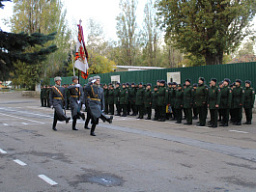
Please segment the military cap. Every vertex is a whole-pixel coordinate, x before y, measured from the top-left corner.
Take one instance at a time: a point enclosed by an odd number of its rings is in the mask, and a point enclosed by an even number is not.
[[[75,79],[78,79],[78,76],[73,76],[72,79],[73,82]]]
[[[205,80],[205,78],[203,77],[199,77],[199,81],[200,80],[204,82]]]
[[[186,79],[185,82],[187,81],[187,82],[191,83],[191,79]]]
[[[195,84],[194,82],[193,87],[197,87],[198,86],[196,82]]]
[[[186,86],[185,82],[184,84],[183,82],[183,86]]]
[[[157,84],[156,86],[155,84],[154,88],[158,88]]]
[[[122,83],[122,85],[126,85],[126,83]]]
[[[126,85],[130,85],[129,81],[128,83],[127,81]]]
[[[88,80],[88,82],[91,82],[93,79],[93,77],[90,77]]]
[[[165,80],[160,80],[160,82],[158,83],[165,84]]]
[[[245,83],[250,84],[251,84],[251,81],[247,80],[246,79]]]
[[[131,85],[135,85],[134,81],[133,83],[132,81]]]
[[[160,82],[162,80],[157,80],[157,82]]]
[[[235,83],[236,82],[237,82],[241,84],[243,82],[239,79],[236,79]]]
[[[118,81],[116,84],[120,85],[120,83]]]
[[[177,83],[175,82],[173,82],[172,85],[177,85]]]
[[[221,81],[217,84],[220,85],[224,84],[223,83],[223,81]]]
[[[153,85],[150,83],[146,83],[148,84],[146,85],[151,87]]]
[[[112,83],[107,84],[110,85],[112,85]]]
[[[143,85],[143,82],[141,82],[137,85]]]
[[[182,85],[181,84],[177,84],[177,87],[182,87]]]
[[[98,76],[94,76],[94,79],[101,79],[101,77],[97,75]]]
[[[229,83],[231,82],[230,79],[226,78],[223,80]]]
[[[216,84],[217,80],[216,78],[212,78],[211,81],[214,81]]]
[[[55,81],[61,80],[60,81],[62,80],[61,77],[57,76],[54,78],[54,82]]]
[[[172,82],[169,82],[168,85],[172,85]]]

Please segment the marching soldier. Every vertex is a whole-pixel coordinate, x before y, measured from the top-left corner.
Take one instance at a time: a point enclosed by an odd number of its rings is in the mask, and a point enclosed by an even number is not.
[[[82,103],[84,97],[82,85],[78,84],[78,78],[77,76],[73,76],[72,79],[73,85],[70,85],[68,88],[68,89],[70,93],[70,99],[69,97],[71,112],[73,121],[72,126],[72,130],[78,130],[76,127],[77,118],[78,120],[80,117],[84,120],[85,120],[85,116],[84,114],[80,112]]]
[[[196,125],[201,126],[205,126],[206,122],[207,114],[207,108],[208,92],[208,88],[204,83],[205,79],[202,77],[200,77],[198,81],[198,86],[195,92],[195,103],[197,107],[199,115],[199,123]]]
[[[234,115],[233,113],[234,118],[233,119],[233,123],[236,125],[241,125],[242,117],[242,109],[243,105],[244,93],[243,88],[241,86],[242,81],[239,79],[237,79],[235,83],[235,86],[232,92],[233,101]]]
[[[183,91],[183,95],[184,99],[183,104],[184,111],[187,122],[184,124],[188,125],[192,125],[192,115],[193,99],[193,89],[191,85],[191,81],[190,79],[186,79],[185,83],[186,87]]]
[[[108,99],[109,111],[110,115],[114,115],[114,88],[112,84],[110,82],[109,86],[108,95]]]
[[[251,124],[252,118],[252,109],[254,106],[255,96],[255,92],[253,88],[251,86],[251,81],[247,80],[245,82],[244,97],[244,101],[243,106],[245,111],[246,121],[244,124]]]
[[[108,121],[106,122],[112,123],[113,116],[108,117],[103,113],[104,109],[105,106],[103,89],[100,86],[100,78],[99,76],[95,76],[93,80],[85,87],[85,101],[88,108],[88,114],[89,112],[91,116],[92,126],[90,135],[92,136],[96,136],[95,132],[96,126],[99,122],[99,118],[100,118],[104,121],[102,122]]]
[[[123,112],[123,115],[121,116],[125,117],[127,116],[127,112],[128,108],[127,110],[128,103],[128,99],[129,95],[128,90],[125,83],[122,84],[122,89],[120,91],[120,102],[121,108]]]
[[[180,124],[182,120],[182,116],[183,100],[183,92],[181,84],[178,84],[177,87],[177,89],[175,93],[175,102],[176,118],[177,121],[175,122]]]
[[[148,83],[145,91],[144,98],[144,102],[146,114],[149,116],[145,119],[149,120],[151,119],[152,109],[152,97],[151,86],[153,86],[149,83]]]
[[[210,112],[210,123],[209,127],[216,128],[217,126],[218,115],[218,111],[220,99],[219,95],[220,91],[217,87],[216,85],[217,79],[213,78],[212,78],[210,82],[209,94],[208,101],[208,105]]]
[[[223,118],[221,123],[220,126],[228,126],[229,116],[229,111],[231,106],[232,94],[232,90],[229,88],[230,80],[231,79],[225,78],[223,82],[223,87],[220,92],[220,107]]]
[[[118,82],[117,81],[116,86],[114,93],[114,102],[116,106],[117,112],[116,116],[120,116],[121,114],[120,98],[120,83]]]
[[[84,98],[83,102],[86,107],[87,115],[87,117],[85,121],[84,128],[86,129],[90,129],[88,126],[90,121],[92,118],[90,113],[88,113],[88,108],[86,100],[86,93],[85,95],[86,91],[85,89],[87,85],[85,85],[83,89],[84,93]],[[88,84],[93,84],[91,83],[94,78],[92,77],[91,76],[88,80]]]
[[[67,117],[63,110],[63,109],[65,105],[65,90],[62,86],[61,88],[61,77],[56,77],[54,78],[55,84],[50,90],[50,94],[49,99],[51,108],[54,108],[54,116],[52,128],[55,131],[57,131],[56,127],[58,119],[60,121],[66,121],[66,123],[68,123],[70,119],[70,117]]]
[[[51,88],[49,85],[47,85],[46,90],[46,97],[45,95],[46,101],[45,100],[46,104],[46,107],[50,107],[51,105],[50,104],[50,100],[49,100]]]
[[[144,113],[144,94],[145,90],[144,89],[142,81],[140,84],[139,82],[139,87],[136,93],[136,101],[135,103],[138,109],[138,113],[139,113],[138,119],[143,119]]]
[[[68,85],[69,87],[68,83],[65,87],[66,101],[66,110],[69,110],[70,106],[70,99],[69,101],[70,95],[70,91],[68,89]]]

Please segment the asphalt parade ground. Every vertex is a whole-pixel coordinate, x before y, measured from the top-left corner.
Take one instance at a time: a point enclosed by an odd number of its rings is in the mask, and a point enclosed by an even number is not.
[[[115,117],[112,124],[100,122],[96,129],[96,137],[90,136],[90,131],[83,128],[84,122],[80,119],[77,125],[78,131],[72,131],[71,123],[57,122],[57,132],[52,131],[53,109],[40,107],[40,100],[36,98],[23,98],[20,92],[0,92],[0,192],[74,192],[78,191],[99,192],[190,192],[198,191],[208,192],[231,192],[236,191],[249,192],[256,191],[256,117],[254,113],[252,125],[235,126],[212,128],[196,126],[195,119],[192,126],[177,124],[173,121],[159,122],[147,120],[138,120],[134,117]],[[66,114],[70,117],[70,110]]]

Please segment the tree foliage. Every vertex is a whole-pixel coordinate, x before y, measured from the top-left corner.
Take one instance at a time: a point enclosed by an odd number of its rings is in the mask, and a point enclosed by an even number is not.
[[[206,0],[208,1],[194,0],[187,1],[179,0],[158,0],[156,4],[158,10],[159,20],[159,24],[166,33],[166,37],[171,38],[177,47],[185,52],[190,53],[196,57],[204,57],[207,65],[222,64],[223,57],[223,53],[229,53],[230,51],[234,51],[244,37],[248,35],[249,30],[245,30],[254,16],[256,11],[256,0]]]

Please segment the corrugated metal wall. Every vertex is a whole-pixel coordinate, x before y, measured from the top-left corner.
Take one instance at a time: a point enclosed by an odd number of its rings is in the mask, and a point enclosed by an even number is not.
[[[248,80],[252,80],[252,86],[256,86],[256,62],[252,62],[250,63],[229,64],[223,65],[204,66],[198,67],[179,68],[167,69],[152,70],[140,71],[136,71],[118,72],[112,73],[98,74],[101,78],[101,83],[110,83],[111,79],[111,76],[116,75],[120,75],[120,79],[121,83],[129,82],[133,82],[137,83],[141,82],[146,83],[150,83],[155,84],[157,80],[162,79],[167,80],[167,72],[181,72],[181,82],[184,82],[187,78],[191,79],[193,83],[197,83],[199,77],[204,77],[206,80],[206,82],[209,82],[211,78],[217,78],[219,82],[225,78],[230,78],[232,82],[239,78],[243,81]],[[63,77],[62,84],[71,84],[71,77]],[[80,78],[80,83],[83,84],[87,83],[89,81]],[[54,84],[53,78],[50,79],[51,84]],[[96,75],[90,75],[91,77]]]

